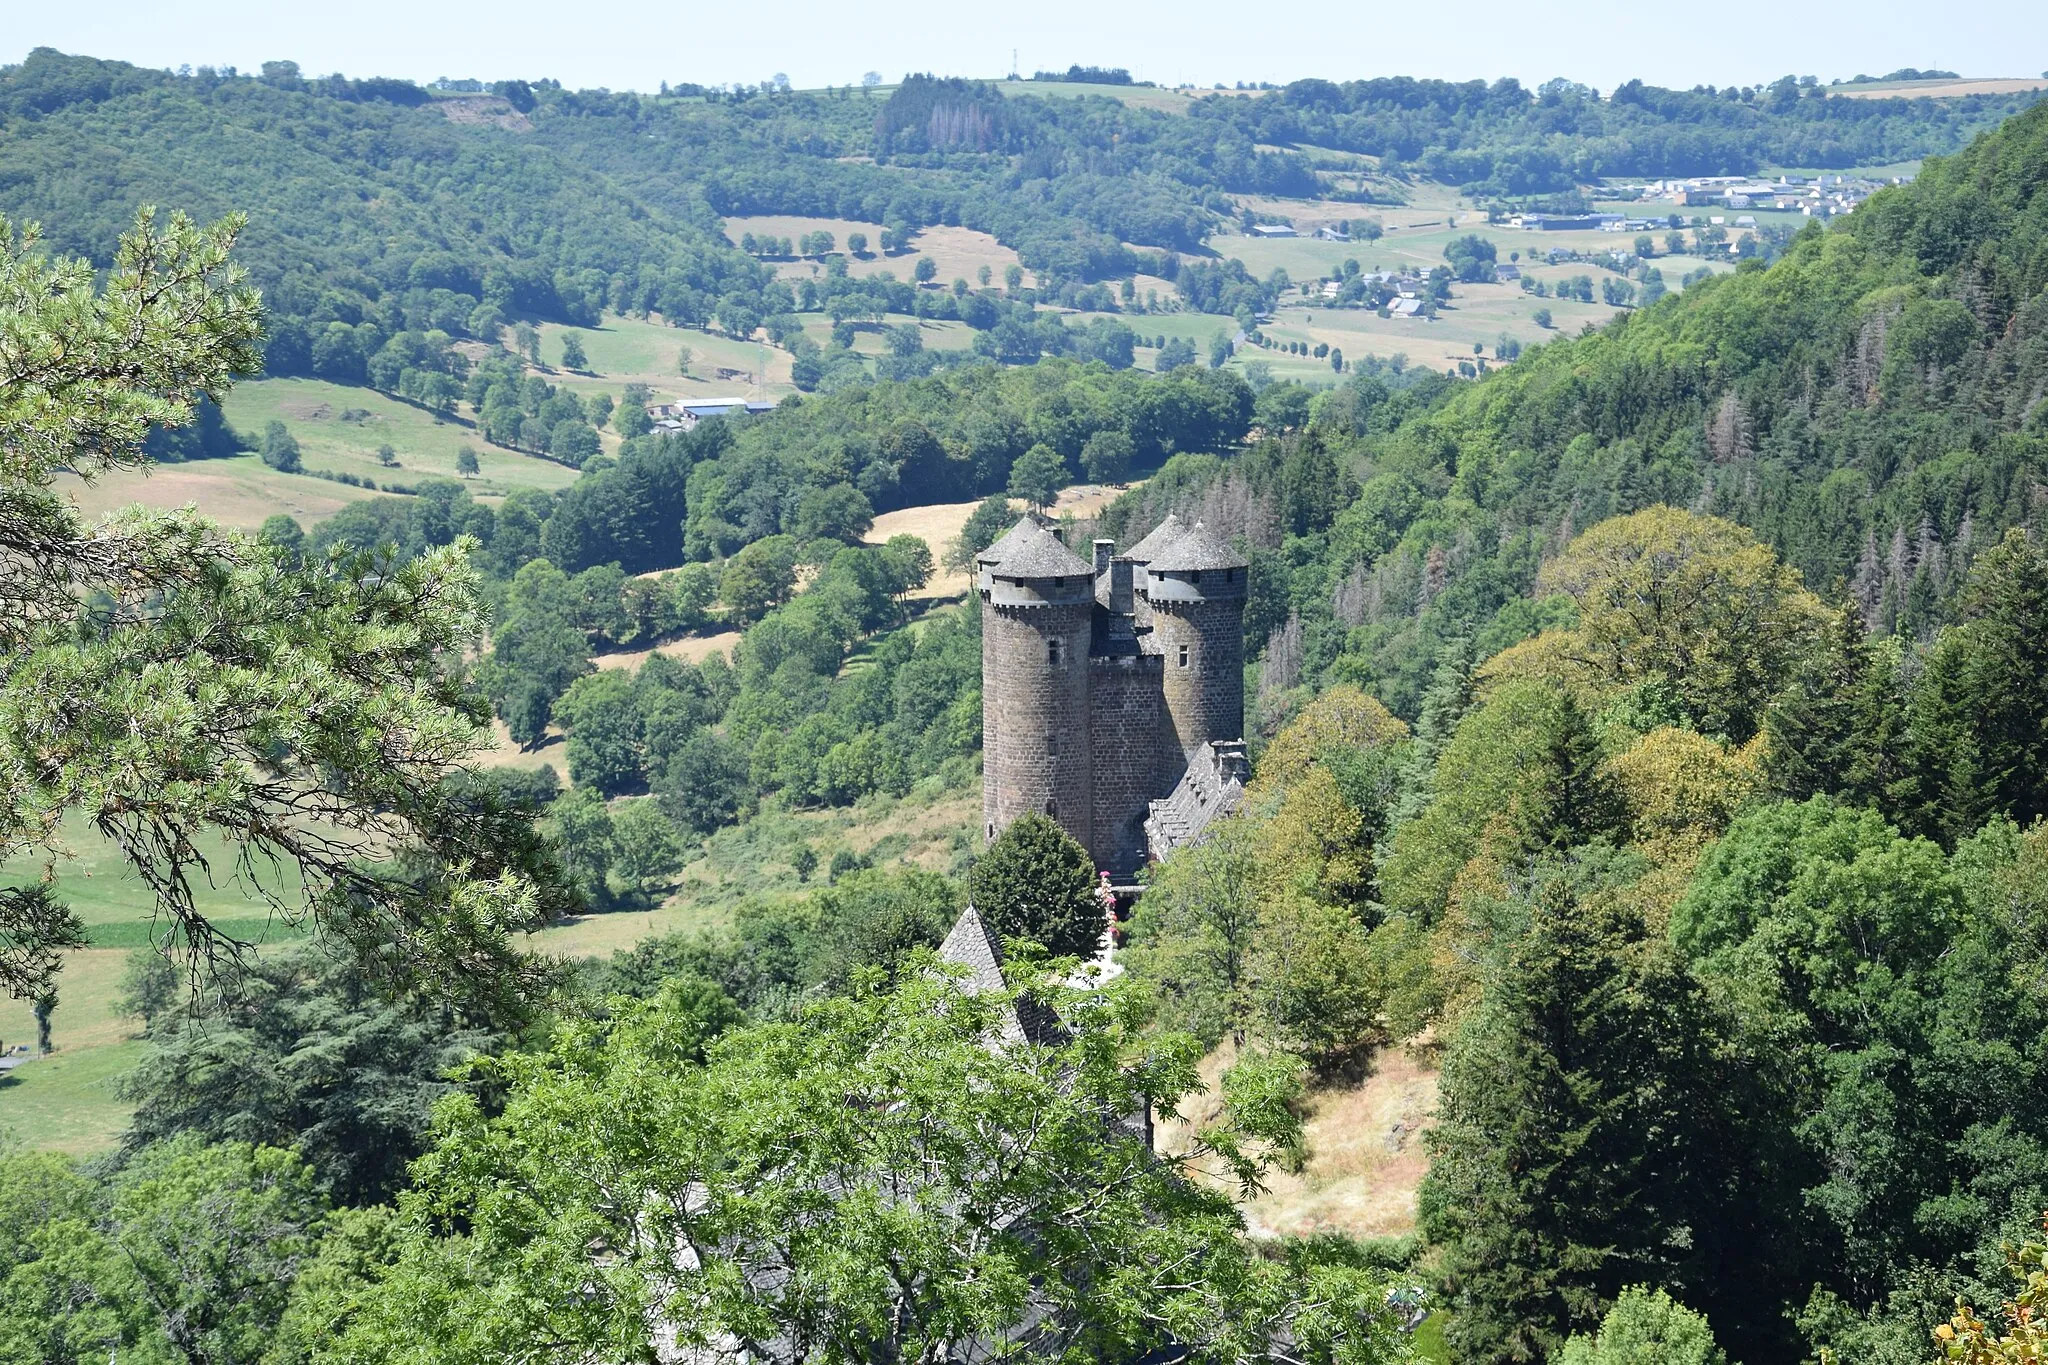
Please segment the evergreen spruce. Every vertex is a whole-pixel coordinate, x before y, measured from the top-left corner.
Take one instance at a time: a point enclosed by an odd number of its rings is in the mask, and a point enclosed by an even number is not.
[[[1760,1253],[1747,1243],[1760,1231],[1743,1210],[1754,1189],[1733,1173],[1727,1134],[1738,1102],[1723,1054],[1723,1029],[1696,983],[1651,936],[1640,912],[1604,897],[1579,895],[1553,873],[1530,896],[1530,928],[1505,954],[1484,1001],[1453,1039],[1442,1070],[1438,1127],[1428,1136],[1433,1162],[1420,1194],[1421,1229],[1438,1248],[1449,1297],[1447,1334],[1454,1359],[1476,1365],[1550,1358],[1573,1331],[1592,1331],[1626,1286],[1662,1284],[1705,1308],[1746,1301]]]

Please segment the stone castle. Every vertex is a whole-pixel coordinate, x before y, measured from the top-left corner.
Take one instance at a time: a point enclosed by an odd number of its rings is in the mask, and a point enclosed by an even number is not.
[[[1137,870],[1198,836],[1207,824],[1239,803],[1248,772],[1243,741],[1243,616],[1248,563],[1202,523],[1188,526],[1172,516],[1122,555],[1111,540],[1095,540],[1092,566],[1028,516],[977,557],[977,588],[982,603],[985,837],[992,840],[1013,820],[1031,811],[1050,815],[1078,840],[1120,889],[1134,889]]]

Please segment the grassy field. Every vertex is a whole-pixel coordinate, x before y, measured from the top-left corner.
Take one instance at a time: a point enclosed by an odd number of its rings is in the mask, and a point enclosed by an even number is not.
[[[444,419],[418,407],[365,388],[340,386],[316,379],[290,378],[247,381],[233,389],[223,407],[233,427],[250,435],[260,435],[271,420],[281,421],[299,442],[305,467],[373,477],[379,482],[409,483],[423,476],[457,477],[457,451],[466,444],[479,453],[481,473],[471,484],[478,494],[504,493],[518,487],[559,488],[575,480],[576,471],[558,463],[490,444],[467,419]],[[394,448],[400,468],[385,469],[376,454],[383,444]]]
[[[553,323],[539,325],[543,358],[559,368],[565,332],[576,331],[585,349],[590,371],[580,374],[558,369],[547,378],[583,394],[609,390],[616,401],[625,382],[646,382],[658,398],[679,399],[743,393],[776,397],[793,390],[788,371],[790,356],[762,342],[741,340],[701,330],[671,327],[661,322],[608,315],[599,328],[571,328]],[[717,372],[722,368],[742,372],[752,379],[720,379]],[[692,353],[688,374],[681,373],[679,358],[684,347]]]
[[[60,982],[60,1003],[52,1017],[52,1040],[57,1050],[0,1076],[0,1133],[29,1147],[85,1156],[114,1146],[131,1110],[113,1091],[113,1081],[135,1063],[143,1047],[134,1037],[138,1024],[115,1016],[113,1005],[128,952],[111,948],[68,953]],[[11,1048],[20,1042],[34,1043],[35,1031],[27,1001],[0,1000],[0,1042]]]
[[[1131,108],[1148,109],[1177,114],[1185,114],[1194,101],[1193,93],[1184,90],[1170,88],[1088,84],[1071,82],[1003,81],[997,87],[1005,97],[1034,96],[1050,98],[1108,97]]]
[[[117,1017],[114,1004],[130,951],[147,943],[149,924],[146,893],[125,870],[117,850],[84,826],[65,831],[74,858],[61,865],[56,889],[85,922],[94,947],[66,954],[52,1032],[57,1051],[0,1076],[0,1135],[32,1148],[86,1155],[115,1146],[132,1110],[114,1094],[113,1084],[142,1054],[137,1022]],[[825,864],[842,848],[886,864],[901,859],[937,872],[951,868],[979,819],[979,782],[959,774],[950,786],[930,779],[905,799],[872,798],[853,808],[802,812],[766,811],[748,824],[718,832],[684,871],[670,899],[653,911],[587,916],[543,931],[527,941],[532,951],[568,957],[607,955],[653,935],[722,925],[744,899],[798,895],[810,890],[792,866],[797,848],[810,846]],[[291,941],[298,933],[266,920],[264,904],[232,880],[218,840],[207,845],[221,875],[211,884],[200,878],[198,908],[222,927],[260,945]],[[28,1002],[0,998],[0,1047],[35,1040],[35,1029]],[[525,767],[550,763],[566,777],[561,742],[557,739],[531,755],[517,755],[507,742],[504,760]],[[38,874],[34,866],[10,866],[2,875],[18,880]]]
[[[1216,90],[1195,86],[1169,87],[1106,85],[1053,81],[999,81],[996,86],[1007,97],[1033,95],[1047,98],[1099,96],[1110,98],[1132,108],[1150,109],[1184,115],[1198,99],[1213,97],[1256,97],[1266,92],[1251,90]]]
[[[64,829],[64,841],[74,856],[58,864],[54,890],[83,921],[93,947],[68,953],[57,983],[59,999],[51,1030],[57,1051],[0,1078],[0,1129],[29,1146],[84,1155],[112,1146],[130,1111],[113,1093],[112,1080],[132,1065],[142,1045],[134,1040],[135,1023],[114,1014],[119,981],[130,951],[148,944],[152,929],[147,891],[128,871],[117,850],[88,826],[74,820]],[[270,918],[266,906],[235,878],[233,864],[220,840],[205,839],[201,848],[214,866],[213,877],[195,876],[195,901],[200,912],[226,932],[251,943],[277,943],[298,937],[296,930]],[[0,999],[0,1046],[34,1040],[35,1031],[28,1001]],[[19,882],[39,876],[38,865],[17,863],[0,872],[1,879]],[[296,883],[294,879],[267,872],[264,883],[278,890]]]
[[[936,351],[965,351],[971,349],[975,332],[965,324],[949,320],[920,320],[912,314],[884,314],[882,325],[888,329],[911,323],[919,327],[925,349]],[[888,353],[887,339],[881,331],[863,328],[855,332],[852,348],[856,353],[871,358]],[[834,326],[823,314],[805,314],[803,324],[804,334],[821,347],[828,344]]]

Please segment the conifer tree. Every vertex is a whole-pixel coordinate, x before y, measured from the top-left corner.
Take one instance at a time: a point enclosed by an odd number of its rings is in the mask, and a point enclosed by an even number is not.
[[[1774,788],[1785,796],[1799,801],[1824,792],[1848,802],[1894,812],[1901,794],[1905,707],[1898,691],[1896,662],[1885,647],[1871,644],[1855,606],[1844,604],[1766,716],[1769,739],[1767,766]]]
[[[1446,642],[1438,657],[1436,668],[1422,702],[1414,732],[1414,740],[1402,777],[1402,789],[1391,818],[1396,825],[1419,814],[1428,804],[1434,792],[1434,771],[1440,754],[1474,699],[1473,650],[1469,637],[1459,637]]]
[[[1752,1186],[1734,1175],[1726,1137],[1739,1101],[1723,1051],[1723,1029],[1698,985],[1651,936],[1640,912],[1606,894],[1580,894],[1562,873],[1550,872],[1528,896],[1529,928],[1505,952],[1482,1005],[1460,1028],[1443,1064],[1439,1125],[1428,1137],[1434,1160],[1421,1193],[1423,1233],[1439,1247],[1450,1299],[1449,1338],[1454,1358],[1467,1362],[1527,1361],[1553,1356],[1571,1332],[1592,1330],[1626,1285],[1663,1284],[1703,1307],[1743,1301],[1755,1263],[1742,1261],[1744,1243],[1759,1230],[1741,1207]]]
[[[1910,828],[1952,841],[1972,832],[1993,814],[2004,813],[2024,826],[2048,813],[2048,557],[2017,528],[1978,560],[1960,601],[1965,620],[1938,637],[1913,693],[1910,723],[1912,766],[1922,776],[1906,814]]]

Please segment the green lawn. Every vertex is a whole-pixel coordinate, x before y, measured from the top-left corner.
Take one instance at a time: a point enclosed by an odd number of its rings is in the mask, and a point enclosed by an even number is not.
[[[599,328],[571,328],[553,323],[539,325],[542,357],[558,370],[547,376],[550,382],[567,385],[581,394],[609,390],[616,400],[626,382],[647,383],[658,398],[698,398],[749,391],[747,382],[717,377],[721,367],[754,375],[754,386],[773,398],[794,390],[788,379],[789,355],[763,342],[740,340],[701,330],[671,327],[663,323],[608,315]],[[560,369],[564,334],[577,332],[588,359],[588,373],[574,374]],[[689,375],[683,376],[678,363],[682,349],[691,351]]]
[[[125,1126],[131,1109],[113,1093],[113,1080],[135,1063],[143,1045],[132,1037],[136,1024],[115,1015],[113,1004],[129,953],[120,950],[93,949],[69,953],[59,980],[59,1004],[52,1017],[52,1040],[56,1050],[50,1056],[36,1058],[0,1077],[0,1130],[26,1146],[83,1154],[109,1149]],[[35,1029],[28,1002],[0,998],[0,1046],[34,1042]]]

